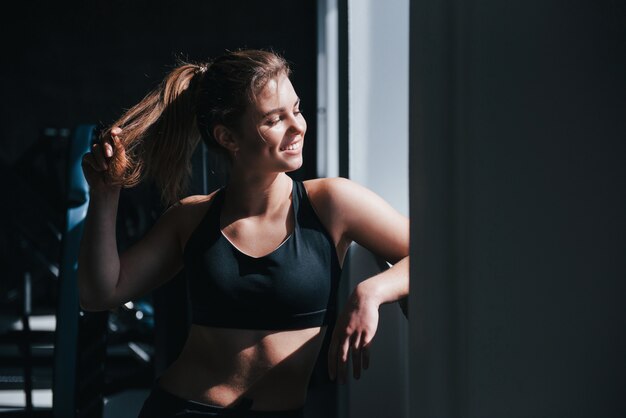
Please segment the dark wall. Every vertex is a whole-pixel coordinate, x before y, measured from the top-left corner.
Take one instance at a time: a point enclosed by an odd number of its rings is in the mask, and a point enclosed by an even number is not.
[[[54,312],[56,283],[48,270],[58,262],[60,244],[57,232],[63,226],[65,206],[63,193],[65,151],[73,128],[80,124],[110,124],[160,82],[176,64],[178,58],[200,61],[240,48],[274,49],[291,63],[293,82],[308,124],[304,166],[293,174],[301,179],[314,177],[316,168],[317,62],[317,14],[315,1],[275,0],[271,2],[235,0],[123,1],[93,0],[78,2],[14,2],[3,14],[0,44],[3,59],[0,81],[0,124],[0,185],[4,191],[0,210],[0,254],[4,272],[0,287],[0,303],[20,306],[15,295],[25,271],[33,275],[34,305],[37,310],[44,305]],[[159,373],[177,354],[186,336],[185,287],[182,274],[152,294],[157,327],[154,338],[156,347],[155,374]],[[158,195],[149,183],[122,191],[118,215],[117,245],[122,251],[142,236],[164,209],[158,202]],[[194,158],[192,192],[202,192],[202,150],[200,146]],[[46,128],[56,128],[56,132],[43,133]]]
[[[12,276],[18,276],[26,264],[33,263],[15,256],[18,238],[28,229],[29,240],[38,244],[46,259],[56,260],[59,244],[48,223],[60,229],[64,213],[63,191],[66,146],[73,128],[79,124],[110,124],[160,82],[175,65],[179,57],[199,62],[237,48],[270,48],[284,55],[293,68],[292,81],[302,101],[302,108],[308,123],[307,138],[316,138],[316,24],[316,5],[314,0],[296,2],[285,0],[266,2],[236,0],[222,1],[181,0],[176,2],[120,1],[95,0],[80,2],[16,2],[4,12],[0,42],[3,59],[0,81],[2,96],[0,103],[0,181],[7,203],[0,210],[0,249]],[[149,183],[123,192],[120,204],[118,240],[122,249],[139,238],[163,208],[158,207],[158,197]],[[315,141],[308,141],[304,165],[295,175],[307,178],[315,176],[316,160]],[[201,192],[203,164],[195,157],[191,192]],[[45,128],[56,128],[57,132],[43,134]]]
[[[44,127],[70,128],[80,123],[111,123],[127,108],[139,101],[174,65],[177,57],[201,60],[223,53],[226,49],[249,48],[271,48],[283,54],[292,64],[294,85],[302,100],[303,109],[309,125],[308,138],[315,138],[316,95],[316,1],[295,1],[281,0],[266,2],[236,0],[218,1],[185,0],[173,2],[135,2],[98,0],[81,2],[15,2],[3,17],[3,36],[1,40],[3,59],[1,86],[0,122],[3,127],[0,137],[2,161],[13,162],[35,140]],[[307,159],[315,157],[312,140],[307,150]],[[315,163],[313,159],[304,169],[314,170]]]
[[[626,305],[623,298],[626,293],[626,6],[618,1],[533,2],[515,1],[449,1],[412,2],[412,127],[411,216],[412,222],[411,319],[412,329],[412,415],[423,417],[622,417],[626,415]]]

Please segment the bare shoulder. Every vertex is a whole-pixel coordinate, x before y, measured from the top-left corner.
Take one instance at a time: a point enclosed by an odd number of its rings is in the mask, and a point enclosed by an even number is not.
[[[408,251],[409,220],[375,192],[353,180],[341,177],[317,179],[305,182],[305,186],[311,202],[322,221],[332,230],[334,235],[340,237],[340,242],[356,242],[387,260],[395,262],[406,255]]]
[[[333,184],[346,179],[336,178],[318,178],[302,181],[308,197],[315,210],[319,216],[324,217],[327,212],[331,211],[331,195],[333,187]]]
[[[181,248],[183,248],[188,238],[195,228],[203,218],[212,203],[217,192],[217,190],[207,195],[194,195],[183,198],[173,204],[163,213],[162,218],[169,218],[170,221],[175,224],[181,244]]]
[[[350,179],[342,177],[331,177],[327,178],[320,178],[303,181],[308,195],[313,201],[314,205],[319,205],[320,209],[324,207],[331,209],[336,205],[340,204],[345,200],[349,200],[359,193],[370,192],[367,188]]]
[[[171,209],[177,212],[179,216],[188,216],[192,214],[197,211],[202,211],[203,208],[210,206],[210,203],[214,194],[207,195],[194,195],[186,197],[178,201],[172,205]]]
[[[217,190],[207,195],[194,195],[188,196],[179,200],[166,209],[165,213],[170,212],[175,212],[177,216],[181,216],[189,215],[196,211],[201,211],[208,208],[217,192]]]
[[[317,178],[303,181],[308,195],[315,194],[320,194],[327,195],[330,193],[336,193],[339,189],[347,187],[355,187],[356,183],[349,179],[341,177],[331,177],[327,178]]]
[[[328,178],[320,178],[303,181],[303,183],[312,206],[324,224],[330,229],[342,233],[344,228],[342,216],[351,212],[346,205],[357,200],[362,195],[367,192],[366,188],[349,179],[341,177],[330,177]]]
[[[337,203],[333,197],[339,194],[336,192],[342,187],[341,183],[349,182],[348,179],[336,177],[338,178],[320,178],[303,181],[304,186],[310,203],[318,217],[332,238],[335,245],[340,264],[343,265],[344,258],[350,243],[344,233],[345,229],[341,220],[337,215],[338,208]]]

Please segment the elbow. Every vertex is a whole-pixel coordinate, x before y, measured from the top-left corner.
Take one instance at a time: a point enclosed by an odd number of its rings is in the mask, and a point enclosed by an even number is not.
[[[104,311],[109,308],[99,301],[83,298],[85,297],[80,297],[79,300],[80,310],[88,312],[99,312]]]
[[[81,310],[87,312],[100,312],[105,310],[99,305],[92,303],[94,302],[86,301],[80,298],[80,302],[79,302]]]
[[[83,291],[79,291],[79,305],[82,310],[88,312],[99,312],[109,310],[113,308],[112,303],[104,298],[92,295],[88,295]]]
[[[114,305],[115,293],[110,292],[98,287],[81,275],[81,272],[79,268],[78,275],[78,285],[79,305],[82,310],[88,312],[99,312],[114,309]]]

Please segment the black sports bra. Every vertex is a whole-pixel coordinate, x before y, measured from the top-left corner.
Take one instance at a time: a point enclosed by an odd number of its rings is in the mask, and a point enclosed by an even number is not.
[[[268,255],[257,258],[242,253],[222,233],[220,227],[220,214],[226,189],[221,189],[216,193],[206,214],[189,238],[184,250],[185,271],[189,285],[193,324],[215,327],[274,330],[298,329],[326,325],[335,315],[337,291],[341,270],[334,243],[311,206],[303,184],[299,181],[293,181],[292,192],[292,207],[295,215],[293,232],[281,245]]]

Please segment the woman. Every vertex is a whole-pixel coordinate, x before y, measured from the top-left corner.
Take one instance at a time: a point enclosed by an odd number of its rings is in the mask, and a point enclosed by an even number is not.
[[[81,305],[85,310],[108,310],[142,295],[163,284],[184,267],[191,288],[192,324],[186,344],[177,360],[161,375],[144,405],[140,417],[198,416],[301,417],[310,377],[336,302],[336,291],[344,257],[351,242],[357,242],[391,263],[393,267],[357,285],[336,322],[328,354],[328,369],[331,379],[346,380],[348,357],[352,358],[355,379],[369,364],[368,348],[377,328],[379,306],[408,295],[408,220],[368,189],[344,178],[323,178],[298,182],[285,174],[301,167],[306,127],[286,61],[275,53],[253,49],[226,53],[209,64],[182,64],[171,72],[161,85],[117,121],[83,158],[83,169],[90,188],[90,201],[79,258],[79,285]],[[135,185],[145,174],[155,179],[169,207],[142,239],[118,257],[115,235],[115,221],[120,188]],[[226,186],[208,195],[182,198],[190,168],[190,157],[200,138],[230,162],[230,175]]]

